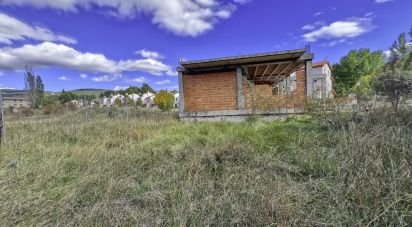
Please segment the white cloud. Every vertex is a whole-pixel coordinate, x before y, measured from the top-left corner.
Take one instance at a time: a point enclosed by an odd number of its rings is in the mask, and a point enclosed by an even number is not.
[[[61,76],[56,79],[64,81],[68,81],[71,79],[65,76]]]
[[[379,4],[389,2],[394,0],[374,0],[376,1],[374,2]]]
[[[138,77],[131,79],[126,80],[129,82],[142,83],[146,81],[146,78],[142,76]]]
[[[156,82],[157,85],[163,85],[171,83],[172,82],[168,79],[166,80]]]
[[[145,49],[141,49],[143,50],[136,51],[135,54],[139,54],[140,55],[144,58],[158,59],[162,59],[163,57],[160,53],[153,51],[149,51]]]
[[[322,15],[325,13],[322,11],[318,12],[317,12],[312,15],[316,17]]]
[[[0,90],[16,90],[16,88],[10,87],[0,87]]]
[[[105,75],[94,77],[93,76],[92,81],[97,82],[111,82],[119,79],[123,76],[120,74],[118,74],[108,75],[107,74]]]
[[[317,21],[311,24],[304,25],[302,28],[302,30],[315,30],[315,29],[325,25],[327,24],[323,21]]]
[[[177,74],[171,67],[156,59],[147,58],[143,59],[130,59],[117,61],[106,58],[103,54],[85,52],[81,52],[62,44],[57,44],[50,42],[44,42],[36,45],[28,44],[21,47],[14,48],[8,47],[0,48],[0,70],[14,70],[23,69],[27,65],[42,67],[46,67],[53,66],[89,72],[97,72],[107,74],[105,75],[93,78],[94,81],[112,81],[121,77],[121,73],[127,71],[137,71],[149,73],[156,76],[167,75],[173,76]]]
[[[128,88],[128,86],[118,86],[118,85],[114,87],[113,90],[115,91],[124,90]]]
[[[372,18],[364,17],[362,18],[356,17],[352,18],[349,18],[345,20],[341,21],[337,21],[330,24],[322,26],[317,29],[307,33],[303,34],[302,37],[306,42],[315,42],[319,40],[339,40],[357,37],[366,33],[370,31],[375,28],[372,22]]]
[[[236,9],[236,5],[246,4],[247,0],[234,0],[231,2],[224,2],[216,0],[125,0],[58,0],[2,0],[2,5],[28,6],[32,6],[38,8],[51,8],[69,12],[77,12],[80,8],[88,10],[94,7],[99,7],[110,15],[115,15],[116,17],[133,18],[140,14],[144,13],[150,15],[152,19],[152,23],[162,28],[164,28],[178,35],[187,36],[197,36],[211,30],[220,19],[225,19],[230,17],[232,12]]]
[[[37,26],[32,26],[27,24],[22,21],[8,15],[0,12],[0,43],[9,45],[18,40],[24,40],[29,39],[41,41],[51,41],[67,43],[72,44],[77,42],[74,38],[56,34],[46,28]]]
[[[88,75],[86,74],[80,74],[80,78],[85,79],[89,78],[88,77]]]

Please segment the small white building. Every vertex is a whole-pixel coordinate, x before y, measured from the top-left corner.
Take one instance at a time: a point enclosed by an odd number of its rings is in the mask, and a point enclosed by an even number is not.
[[[333,87],[332,68],[329,62],[327,61],[320,61],[322,62],[313,63],[312,76],[313,96],[316,98],[333,98],[334,96]]]
[[[174,94],[174,108],[178,108],[179,106],[179,93],[175,93],[177,94]]]
[[[152,107],[155,105],[154,102],[155,94],[151,93],[152,92],[149,92],[142,94],[141,98],[143,105],[145,105],[147,108]]]
[[[135,103],[140,99],[141,99],[141,95],[137,94],[130,94],[129,93],[128,98],[133,100],[134,104]]]

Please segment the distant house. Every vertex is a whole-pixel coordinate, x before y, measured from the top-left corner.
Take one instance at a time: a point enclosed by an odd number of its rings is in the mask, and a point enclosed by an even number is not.
[[[1,91],[2,95],[3,103],[3,108],[11,108],[15,109],[22,108],[26,107],[27,108],[31,106],[31,102],[28,97],[27,95],[27,91],[23,90],[3,90]]]
[[[177,94],[174,94],[174,108],[178,108],[179,106],[179,93],[175,93]]]
[[[332,68],[329,62],[327,61],[323,61],[319,62],[313,63],[312,68],[312,80],[313,92],[313,96],[317,98],[333,98],[334,94],[333,91],[333,87]]]
[[[130,94],[129,93],[128,98],[132,99],[135,104],[141,97],[141,95],[137,94]]]
[[[155,96],[156,95],[150,92],[148,92],[143,94],[142,94],[141,98],[143,105],[147,107],[147,108],[154,107],[155,105],[154,100]]]

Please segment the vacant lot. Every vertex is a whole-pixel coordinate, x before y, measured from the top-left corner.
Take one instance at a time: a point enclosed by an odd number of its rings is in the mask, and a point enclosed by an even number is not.
[[[2,146],[0,152],[0,225],[117,225],[170,226],[240,225],[244,226],[291,225],[406,225],[412,221],[412,186],[411,175],[412,157],[411,126],[408,118],[400,118],[389,115],[370,116],[345,125],[341,128],[331,128],[329,124],[307,117],[301,117],[279,122],[250,121],[238,124],[230,123],[181,123],[171,114],[137,112],[130,114],[128,122],[123,116],[109,115],[105,112],[90,114],[86,123],[85,114],[80,112],[45,118],[17,119],[7,122],[8,144]]]

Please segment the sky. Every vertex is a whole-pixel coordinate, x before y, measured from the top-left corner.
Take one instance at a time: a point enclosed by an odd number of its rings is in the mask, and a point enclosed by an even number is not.
[[[387,50],[400,33],[409,31],[412,21],[412,0],[303,0],[297,1],[281,0],[110,0],[0,0],[0,88],[24,89],[24,70],[27,65],[31,67],[36,75],[41,75],[47,91],[56,91],[86,88],[122,89],[147,83],[156,89],[178,89],[176,68],[181,60],[194,60],[304,48],[309,43],[315,56],[315,61],[326,60],[335,63],[352,49],[367,48],[374,50]]]

